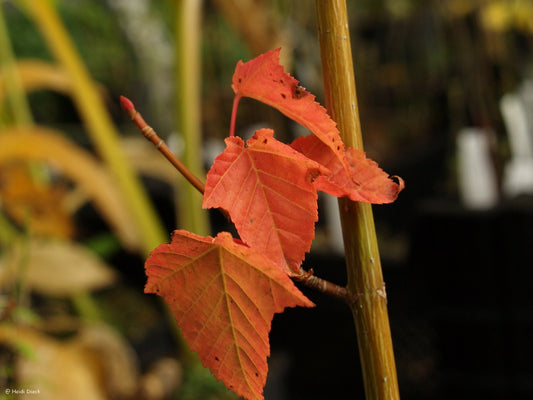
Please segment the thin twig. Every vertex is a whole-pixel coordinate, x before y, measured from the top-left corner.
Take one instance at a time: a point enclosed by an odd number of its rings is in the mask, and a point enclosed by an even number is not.
[[[302,268],[299,275],[291,275],[292,279],[312,289],[328,295],[336,299],[344,302],[349,304],[353,301],[352,297],[348,291],[346,287],[343,287],[331,282],[318,277],[314,273],[313,268],[305,272]]]
[[[127,98],[121,95],[120,102],[123,110],[130,116],[132,120],[138,127],[146,138],[155,145],[155,146],[179,172],[201,193],[203,194],[205,190],[205,186],[203,182],[190,171],[171,151],[166,144],[157,134],[154,129],[147,124],[139,112],[135,108],[132,102]]]

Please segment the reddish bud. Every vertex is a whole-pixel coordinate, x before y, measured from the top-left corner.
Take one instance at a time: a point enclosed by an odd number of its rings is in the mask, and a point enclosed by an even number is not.
[[[135,110],[135,108],[132,102],[127,98],[123,96],[120,96],[120,103],[123,110],[128,113]]]

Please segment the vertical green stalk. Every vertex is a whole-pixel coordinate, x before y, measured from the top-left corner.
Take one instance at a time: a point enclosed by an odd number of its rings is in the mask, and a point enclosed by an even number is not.
[[[202,164],[201,97],[201,22],[202,0],[175,0],[175,22],[176,88],[177,130],[183,135],[185,146],[182,161],[193,174],[198,177],[206,176]],[[210,230],[207,212],[202,209],[202,194],[192,185],[188,181],[181,179],[179,187],[178,202],[178,214],[180,227],[204,236],[210,234]],[[176,324],[182,359],[186,364],[189,374],[194,375],[206,373],[197,355],[191,351],[188,345],[181,335],[179,328]],[[211,377],[211,373],[205,375]],[[173,315],[168,317],[173,319]]]
[[[129,210],[136,223],[138,232],[142,239],[143,250],[146,255],[168,237],[165,233],[155,212],[145,192],[126,157],[120,142],[119,135],[87,70],[75,48],[66,29],[57,14],[50,0],[21,0],[33,20],[41,31],[51,50],[57,59],[72,78],[73,86],[73,97],[82,118],[100,154],[115,176]]]
[[[197,176],[201,177],[206,175],[202,165],[201,97],[201,20],[202,0],[176,0],[175,32],[176,36],[176,75],[177,79],[176,96],[178,123],[178,131],[183,135],[185,144],[185,151],[182,158],[185,165]],[[180,187],[180,193],[178,207],[181,228],[187,229],[201,235],[206,235],[210,233],[209,224],[206,211],[201,209],[202,196],[192,185],[182,180]]]
[[[340,198],[339,202],[344,242],[348,281],[348,289],[354,299],[351,309],[356,328],[366,396],[367,400],[387,400],[400,399],[387,308],[387,302],[371,205]],[[327,110],[337,123],[345,144],[359,149],[363,148],[350,41],[346,4],[346,0],[316,0],[317,18]]]
[[[29,125],[33,123],[33,119],[28,102],[21,83],[11,45],[3,11],[3,7],[0,3],[0,73],[5,90],[8,103],[11,110],[14,121],[17,125]]]
[[[178,131],[184,136],[185,150],[181,160],[193,174],[198,177],[206,176],[202,164],[201,97],[201,24],[202,0],[175,0],[176,69],[176,98]],[[180,182],[178,210],[180,227],[202,235],[210,235],[210,230],[207,212],[201,209],[202,196],[195,187],[183,178]],[[198,385],[198,380],[202,379],[204,386],[210,386],[210,391],[225,390],[220,382],[215,383],[215,379],[201,363],[196,353],[192,352],[180,333],[179,338],[181,350],[181,358],[187,370],[184,388]],[[197,386],[193,390],[198,391]],[[179,327],[175,325],[178,332]]]

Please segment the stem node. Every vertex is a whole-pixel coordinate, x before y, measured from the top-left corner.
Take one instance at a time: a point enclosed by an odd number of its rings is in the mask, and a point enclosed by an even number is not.
[[[343,287],[331,282],[321,278],[317,277],[314,273],[312,268],[307,271],[300,269],[299,273],[292,276],[293,279],[312,289],[313,289],[337,299],[348,304],[351,302],[351,297],[346,287]]]

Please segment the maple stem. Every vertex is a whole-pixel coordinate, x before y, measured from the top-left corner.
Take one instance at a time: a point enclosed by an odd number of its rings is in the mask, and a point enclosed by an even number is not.
[[[205,190],[205,186],[203,182],[190,171],[171,151],[166,144],[157,134],[154,129],[147,124],[139,112],[135,108],[132,102],[127,98],[121,95],[120,100],[122,108],[126,112],[148,140],[154,144],[155,146],[167,159],[199,192],[203,194]]]
[[[318,277],[314,273],[312,268],[308,271],[301,270],[300,275],[292,275],[291,278],[296,281],[302,284],[311,289],[316,290],[348,304],[352,303],[356,298],[349,293],[346,287],[343,287]]]
[[[355,300],[350,306],[356,328],[365,392],[367,400],[391,400],[400,399],[387,308],[387,303],[371,204],[355,202],[342,197],[339,201],[348,278],[347,289],[353,295]],[[357,101],[347,13],[346,0],[316,0],[316,9],[326,103],[328,111],[336,122],[346,145],[362,150],[363,146]]]

